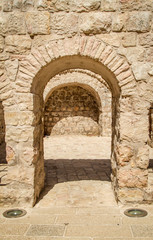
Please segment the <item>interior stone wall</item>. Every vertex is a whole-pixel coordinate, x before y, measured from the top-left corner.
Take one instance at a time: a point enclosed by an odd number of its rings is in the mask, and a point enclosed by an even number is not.
[[[97,103],[96,100],[91,93],[79,86],[66,86],[53,91],[53,92],[48,99],[45,105],[44,130],[44,134],[47,135],[51,135],[53,127],[55,126],[55,124],[64,118],[78,116],[86,117],[84,119],[85,123],[83,123],[82,118],[77,119],[76,124],[72,126],[72,127],[77,129],[73,131],[77,134],[81,134],[79,126],[83,124],[88,126],[89,127],[93,128],[93,123],[95,122],[89,121],[89,118],[91,118],[96,122],[98,123],[99,119],[99,108]],[[69,128],[65,128],[65,121],[62,121],[63,125],[59,124],[60,129],[65,129],[65,131],[59,131],[58,127],[54,128],[54,135],[56,134],[55,129],[56,129],[58,135],[63,133],[64,135],[68,134],[73,133],[70,122],[70,118],[69,121]],[[87,132],[82,130],[82,135],[87,134]],[[89,131],[89,135],[92,131]],[[73,119],[72,122],[73,124]]]
[[[152,103],[153,87],[153,2],[148,0],[112,0],[87,0],[83,1],[67,0],[52,1],[46,0],[1,0],[0,6],[0,99],[3,103],[5,120],[5,135],[7,159],[9,167],[5,177],[7,185],[0,188],[0,205],[31,206],[35,203],[44,185],[43,148],[43,125],[42,121],[43,111],[43,92],[47,83],[58,74],[63,71],[73,69],[86,69],[100,75],[108,84],[112,93],[112,154],[111,158],[112,166],[112,184],[116,198],[123,203],[131,202],[136,203],[153,203],[153,190],[148,180],[149,147],[147,143],[149,136],[149,127],[148,112]]]

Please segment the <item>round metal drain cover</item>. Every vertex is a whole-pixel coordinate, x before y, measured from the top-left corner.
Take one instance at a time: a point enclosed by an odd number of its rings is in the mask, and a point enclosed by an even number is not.
[[[147,211],[140,209],[130,208],[132,209],[127,209],[124,213],[126,216],[131,217],[143,217],[147,215],[148,214]]]
[[[5,211],[3,214],[4,217],[9,218],[16,218],[24,216],[27,212],[25,210],[19,209],[12,209]]]

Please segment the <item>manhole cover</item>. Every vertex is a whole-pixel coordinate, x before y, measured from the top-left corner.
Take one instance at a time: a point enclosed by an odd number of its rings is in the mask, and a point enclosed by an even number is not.
[[[147,211],[140,209],[130,208],[132,209],[128,209],[123,213],[127,216],[132,217],[143,217],[147,215],[148,214]]]
[[[12,209],[5,211],[3,214],[4,217],[9,218],[16,218],[24,216],[27,212],[25,210],[19,209]]]

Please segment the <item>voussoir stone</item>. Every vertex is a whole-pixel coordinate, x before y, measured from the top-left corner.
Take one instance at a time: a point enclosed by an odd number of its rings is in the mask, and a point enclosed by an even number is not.
[[[2,52],[4,48],[4,40],[3,36],[0,36],[0,52]]]
[[[26,20],[26,24],[28,33],[31,35],[35,35],[39,34],[41,35],[42,33],[42,35],[46,34],[50,34],[50,14],[47,12],[27,12],[25,16]]]
[[[89,14],[84,13],[81,15],[79,25],[79,30],[87,35],[93,34],[97,34],[105,32],[110,32],[111,24],[112,20],[111,18],[111,14],[109,13],[105,13],[96,12],[92,13],[87,13]]]

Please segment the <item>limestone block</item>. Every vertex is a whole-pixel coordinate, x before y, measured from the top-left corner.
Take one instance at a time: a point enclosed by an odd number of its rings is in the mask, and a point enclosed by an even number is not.
[[[0,34],[5,35],[9,33],[10,34],[26,34],[26,27],[25,23],[24,14],[19,12],[16,12],[12,13],[1,13],[0,16]]]
[[[22,4],[22,0],[14,0],[13,3],[13,8],[16,9],[21,9]]]
[[[34,172],[34,168],[33,167],[27,168],[29,167],[25,167],[21,165],[17,165],[19,166],[12,166],[8,168],[8,176],[7,176],[9,183],[11,180],[11,182],[15,180],[21,183],[24,183],[33,185]]]
[[[16,161],[15,157],[15,153],[12,147],[11,147],[7,145],[6,148],[6,160],[9,165],[15,165]]]
[[[114,13],[112,16],[112,31],[116,32],[120,32],[120,31],[124,30],[125,22],[126,24],[127,14],[123,13]]]
[[[110,33],[108,34],[98,34],[96,37],[96,38],[101,40],[108,44],[109,45],[111,45],[115,47],[119,47],[121,43],[120,36],[116,33]]]
[[[34,128],[30,126],[25,126],[24,124],[24,127],[20,126],[21,127],[17,126],[9,126],[11,125],[7,126],[6,124],[6,141],[12,141],[10,142],[14,141],[16,143],[20,142],[24,142],[31,141],[33,139],[34,129]]]
[[[3,52],[4,46],[4,40],[3,36],[0,36],[0,52]]]
[[[100,0],[83,0],[85,1],[79,0],[60,0],[56,1],[44,0],[38,0],[37,3],[38,10],[39,9],[45,9],[50,11],[51,12],[63,11],[67,12],[72,11],[76,12],[89,11],[93,11],[99,9],[101,2]]]
[[[150,68],[150,65],[148,63],[144,63],[136,62],[132,64],[132,69],[135,77],[137,81],[144,80],[146,80],[148,77],[148,72]]]
[[[133,64],[134,62],[134,64],[138,61],[142,62],[143,60],[144,62],[145,50],[143,47],[139,46],[140,47],[129,47],[127,48],[121,47],[116,51],[120,54],[126,57],[129,63]]]
[[[51,16],[51,32],[58,34],[65,34],[72,35],[76,33],[77,33],[78,29],[78,15],[75,13],[66,13],[68,14],[62,13],[56,13],[52,15]]]
[[[25,16],[26,18],[26,22],[27,30],[30,35],[34,35],[41,34],[39,35],[43,34],[42,35],[46,34],[50,34],[50,14],[47,12],[27,12]]]
[[[149,46],[147,47],[152,46],[153,46],[153,33],[141,33],[143,34],[139,34],[139,44],[143,46]]]
[[[149,12],[130,12],[128,16],[127,23],[126,22],[126,27],[127,31],[146,32],[148,32],[150,30],[151,26],[151,13]]]
[[[5,61],[5,66],[7,77],[10,81],[15,81],[18,69],[18,66],[19,64],[17,59],[13,60],[9,60]]]
[[[101,5],[101,10],[104,11],[115,11],[117,8],[117,0],[102,0]]]
[[[22,11],[26,11],[30,9],[34,6],[34,0],[22,0]]]
[[[123,46],[126,47],[131,47],[136,46],[137,34],[135,33],[126,33],[123,35],[122,42]]]
[[[118,143],[116,150],[117,163],[121,166],[125,166],[126,165],[133,159],[134,155],[133,148],[132,150],[130,146],[119,145]]]
[[[13,0],[6,0],[4,1],[3,2],[3,11],[6,12],[11,12],[13,7]]]
[[[153,3],[152,0],[129,0],[131,1],[127,0],[120,0],[119,3],[118,8],[120,8],[122,12],[123,11],[135,11],[133,10],[140,11],[152,11],[153,7]]]
[[[123,203],[132,202],[140,202],[140,204],[143,200],[144,198],[144,192],[140,189],[123,188],[122,188],[118,190],[117,195],[118,200]]]
[[[148,47],[150,48],[146,48],[145,51],[145,61],[148,62],[153,63],[153,47]]]
[[[93,34],[97,34],[105,32],[110,32],[111,24],[112,20],[111,19],[111,14],[109,13],[105,13],[96,12],[92,13],[87,13],[89,14],[84,13],[81,15],[79,25],[79,30],[87,35]]]
[[[29,51],[31,47],[31,39],[28,35],[22,36],[24,35],[10,35],[5,38],[6,50],[8,52],[15,54],[29,53]]]
[[[147,168],[149,164],[149,147],[147,144],[146,146],[140,147],[138,149],[137,158],[136,156],[136,161],[137,167],[141,168],[142,169],[147,169]]]
[[[120,168],[117,175],[118,181],[118,183],[119,187],[123,187],[136,188],[142,188],[147,186],[147,180],[148,172],[147,170],[135,169],[131,168],[131,169]]]
[[[31,125],[33,124],[34,116],[33,112],[29,111],[13,112],[14,111],[8,112],[5,111],[5,124],[8,125],[13,126],[11,125],[15,126],[19,125],[22,126],[27,125]]]

